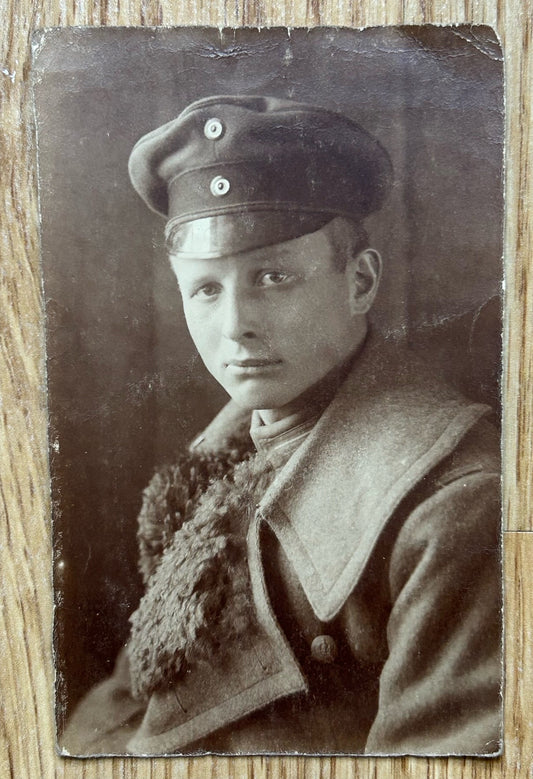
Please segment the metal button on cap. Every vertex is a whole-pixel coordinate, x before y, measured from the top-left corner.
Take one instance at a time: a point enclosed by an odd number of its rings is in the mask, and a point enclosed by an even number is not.
[[[210,189],[211,193],[215,196],[221,196],[225,195],[229,192],[230,188],[230,182],[225,178],[221,176],[217,176],[210,182]]]
[[[336,641],[332,636],[326,635],[319,635],[314,638],[311,644],[311,655],[316,660],[323,663],[332,663],[336,660],[338,652]]]
[[[224,127],[222,123],[219,119],[215,118],[211,118],[205,123],[204,128],[204,134],[207,139],[211,140],[215,140],[221,137],[223,133]]]

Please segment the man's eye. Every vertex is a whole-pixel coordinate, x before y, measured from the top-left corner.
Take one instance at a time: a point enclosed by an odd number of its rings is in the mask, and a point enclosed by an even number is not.
[[[287,273],[280,271],[270,271],[260,275],[259,280],[259,284],[262,286],[274,286],[279,285],[285,283],[291,279],[291,275]]]
[[[211,298],[217,295],[220,290],[218,285],[213,283],[214,284],[205,284],[196,289],[192,297],[207,298]]]

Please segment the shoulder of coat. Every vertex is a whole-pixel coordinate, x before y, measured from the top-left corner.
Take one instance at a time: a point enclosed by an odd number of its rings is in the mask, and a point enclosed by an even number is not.
[[[251,417],[251,412],[242,408],[230,400],[214,418],[210,424],[193,440],[189,447],[191,452],[199,453],[216,452],[226,448],[234,441],[246,441],[249,436]]]
[[[501,448],[499,427],[492,422],[491,415],[487,415],[479,420],[466,434],[453,452],[440,466],[436,474],[435,483],[440,487],[465,478],[476,473],[493,474],[500,476],[501,470]]]

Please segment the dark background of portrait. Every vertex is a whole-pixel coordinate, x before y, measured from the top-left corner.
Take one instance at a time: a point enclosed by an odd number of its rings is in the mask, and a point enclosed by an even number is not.
[[[148,211],[129,185],[126,160],[139,136],[173,118],[193,100],[213,94],[266,94],[319,104],[346,113],[379,138],[392,157],[396,175],[392,194],[382,212],[367,221],[372,243],[384,256],[385,274],[373,322],[388,338],[417,337],[474,310],[501,290],[503,94],[501,51],[487,28],[404,28],[283,30],[131,29],[69,29],[48,31],[37,39],[34,71],[42,232],[42,255],[46,308],[56,607],[55,639],[60,722],[89,686],[111,671],[115,655],[128,635],[128,619],[142,592],[136,566],[136,519],[142,492],[156,465],[170,461],[222,406],[226,395],[205,372],[186,332],[177,289],[165,255],[161,219]]]

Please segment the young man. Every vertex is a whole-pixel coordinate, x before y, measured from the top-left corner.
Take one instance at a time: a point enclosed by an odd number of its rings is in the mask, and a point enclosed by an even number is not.
[[[138,534],[146,593],[132,619],[132,635],[113,677],[91,692],[74,716],[62,743],[70,753],[280,753],[496,754],[500,748],[501,615],[498,438],[485,407],[442,385],[416,357],[370,332],[367,319],[381,276],[381,258],[369,245],[362,221],[382,204],[392,181],[391,161],[379,143],[348,118],[324,109],[266,97],[214,97],[191,104],[178,118],[139,140],[130,157],[131,182],[147,204],[167,218],[166,236],[190,334],[206,366],[232,400],[175,466],[158,471],[145,493]]]

